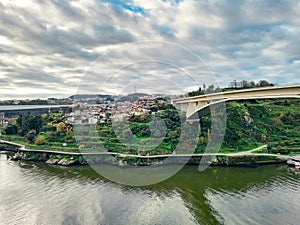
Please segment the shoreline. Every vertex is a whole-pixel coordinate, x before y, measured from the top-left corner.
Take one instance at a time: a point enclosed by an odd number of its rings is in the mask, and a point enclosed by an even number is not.
[[[289,156],[262,153],[258,154],[253,154],[252,152],[264,147],[265,145],[249,151],[226,154],[227,153],[221,153],[175,154],[163,155],[151,155],[147,156],[110,152],[70,152],[50,150],[27,149],[25,146],[20,144],[3,140],[0,140],[0,143],[14,146],[17,149],[3,149],[7,154],[12,153],[13,155],[9,157],[9,160],[18,161],[26,161],[43,162],[52,165],[67,166],[78,165],[101,164],[108,164],[121,167],[136,166],[134,167],[145,166],[162,166],[174,164],[198,165],[204,156],[205,157],[206,163],[212,166],[237,167],[256,167],[260,165],[284,163],[288,160]]]
[[[90,162],[88,163],[84,161],[83,163],[77,163],[79,162],[74,163],[71,161],[64,161],[64,163],[51,163],[43,160],[39,160],[28,158],[24,159],[13,159],[10,157],[8,157],[8,160],[21,162],[42,163],[50,165],[68,167],[79,166],[100,165],[107,165],[115,167],[122,169],[135,168],[150,166],[153,168],[157,167],[172,166],[177,165],[181,165],[183,164],[179,162],[167,163],[161,163],[155,162],[147,164],[138,164],[140,165],[132,164],[114,163],[104,162],[106,161],[100,162]],[[202,166],[223,167],[249,168],[256,168],[260,166],[271,165],[282,164],[286,164],[286,161],[282,161],[270,160],[268,161],[248,162],[244,162],[232,164],[224,164],[212,162],[213,163],[206,163],[202,164]],[[199,167],[199,161],[198,163],[192,162],[188,162],[183,165],[186,166],[195,166]],[[13,152],[5,151],[0,151],[0,154],[10,155]]]

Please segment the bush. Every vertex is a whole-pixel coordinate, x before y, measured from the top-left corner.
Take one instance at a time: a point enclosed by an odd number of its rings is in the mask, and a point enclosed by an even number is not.
[[[18,134],[18,126],[15,124],[11,124],[9,125],[5,128],[4,133],[7,135],[14,135]]]
[[[25,138],[27,142],[28,141],[30,143],[32,143],[34,139],[36,134],[36,130],[31,130],[26,134]]]
[[[44,137],[40,135],[36,138],[35,143],[35,144],[39,145],[43,145],[44,143]]]

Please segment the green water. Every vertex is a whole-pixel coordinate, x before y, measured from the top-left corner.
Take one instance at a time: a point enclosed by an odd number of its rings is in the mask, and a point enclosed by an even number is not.
[[[277,165],[263,166],[256,168],[235,168],[211,167],[200,173],[197,167],[188,166],[169,179],[159,184],[143,187],[135,187],[125,186],[111,182],[103,178],[88,166],[70,167],[63,167],[51,166],[41,163],[18,162],[8,161],[5,154],[0,154],[0,225],[23,224],[102,224],[107,225],[172,224],[277,224],[300,224],[300,216],[298,212],[300,208],[300,175],[296,174],[293,170],[285,165]]]

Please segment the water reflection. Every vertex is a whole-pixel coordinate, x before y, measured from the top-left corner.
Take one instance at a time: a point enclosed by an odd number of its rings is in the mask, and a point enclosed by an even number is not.
[[[42,163],[12,162],[6,160],[2,154],[0,162],[0,218],[6,218],[3,224],[11,224],[12,220],[16,224],[166,224],[275,224],[297,224],[299,218],[296,210],[300,207],[299,180],[299,175],[295,175],[291,169],[284,165],[274,165],[255,168],[232,168],[212,167],[203,172],[198,172],[197,167],[186,167],[170,179],[158,184],[144,187],[130,187],[113,183],[105,179],[88,167],[83,166],[75,167],[64,167],[50,166]]]

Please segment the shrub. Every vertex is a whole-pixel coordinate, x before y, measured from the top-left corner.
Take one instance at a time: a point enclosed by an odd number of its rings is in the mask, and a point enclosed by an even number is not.
[[[39,145],[43,145],[44,143],[44,137],[40,135],[36,138],[35,143],[35,144]]]
[[[25,139],[30,143],[32,143],[35,137],[36,131],[37,130],[31,130],[26,134]]]

